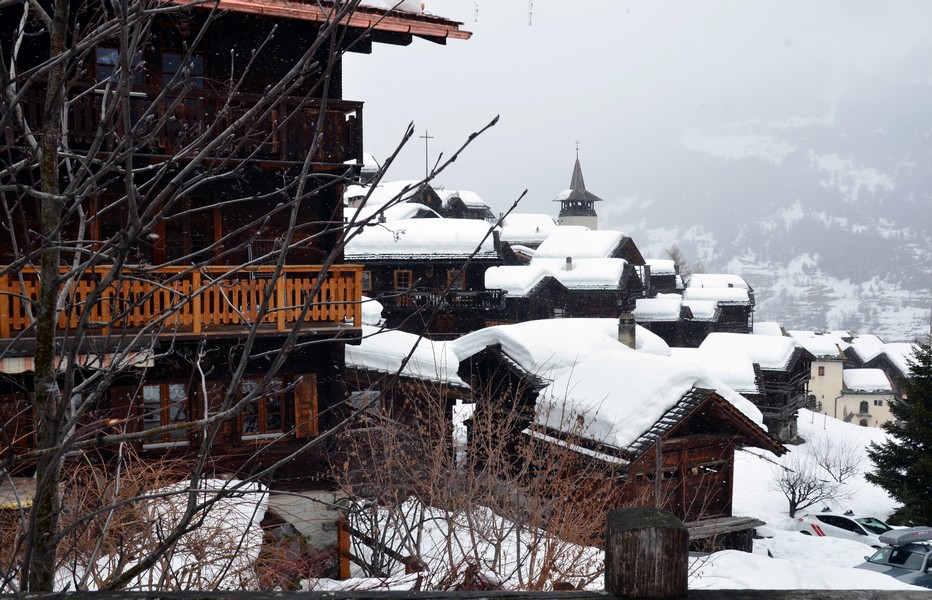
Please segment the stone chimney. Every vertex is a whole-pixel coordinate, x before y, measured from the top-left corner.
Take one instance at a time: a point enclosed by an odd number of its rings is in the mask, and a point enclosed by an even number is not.
[[[636,335],[635,320],[633,314],[629,312],[625,312],[620,315],[618,322],[618,341],[632,349],[636,349]]]
[[[573,268],[573,261],[572,257],[568,256],[565,261],[565,271],[571,271]]]

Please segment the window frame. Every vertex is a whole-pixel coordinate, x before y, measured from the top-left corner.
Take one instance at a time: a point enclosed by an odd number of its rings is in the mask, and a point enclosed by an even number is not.
[[[190,391],[185,383],[177,381],[167,381],[141,385],[142,413],[142,432],[170,425],[174,423],[191,421],[192,400]],[[181,429],[173,431],[167,431],[157,436],[145,437],[142,442],[143,449],[167,447],[186,446],[190,445],[189,429]],[[147,398],[147,390],[158,389],[159,409],[150,411],[150,405],[155,404]],[[172,401],[172,389],[179,385],[184,396],[176,401]],[[179,404],[183,405],[181,411],[173,414],[173,408]],[[159,414],[158,422],[150,420],[150,415]],[[181,414],[182,421],[175,420]]]
[[[286,424],[287,414],[286,410],[289,393],[288,387],[282,377],[273,377],[268,382],[269,386],[277,386],[277,395],[279,403],[278,411],[270,413],[268,402],[273,397],[268,388],[263,394],[243,406],[243,410],[237,415],[237,433],[241,441],[256,441],[280,439],[291,433],[289,426]],[[245,388],[253,386],[258,387],[262,385],[263,377],[252,377],[241,380],[239,388],[239,400],[242,401],[249,393]],[[269,428],[269,417],[277,415],[279,420],[278,428]],[[250,431],[246,430],[247,420],[251,418],[255,418],[256,428]],[[255,412],[250,412],[251,407],[255,407]]]

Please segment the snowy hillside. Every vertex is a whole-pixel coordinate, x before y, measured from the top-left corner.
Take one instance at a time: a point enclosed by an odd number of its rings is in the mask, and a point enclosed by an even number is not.
[[[846,90],[827,114],[774,120],[760,119],[684,130],[670,163],[676,165],[675,177],[629,182],[621,193],[638,197],[606,202],[600,209],[600,227],[620,228],[633,237],[646,255],[659,256],[675,242],[693,262],[703,262],[709,271],[741,273],[758,292],[757,320],[793,321],[795,327],[870,331],[890,340],[911,340],[928,328],[932,296],[932,177],[924,167],[932,158],[929,140],[932,118],[926,108],[932,99],[932,86],[880,71],[861,89]],[[871,102],[883,97],[882,111]],[[683,189],[694,190],[692,197],[683,197]]]

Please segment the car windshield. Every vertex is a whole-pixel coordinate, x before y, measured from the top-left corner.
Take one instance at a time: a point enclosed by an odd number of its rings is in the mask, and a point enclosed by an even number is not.
[[[867,560],[872,563],[881,564],[899,567],[905,569],[917,571],[922,567],[924,553],[909,550],[905,548],[886,547],[879,550]]]
[[[868,517],[864,518],[859,518],[855,521],[871,533],[878,534],[882,534],[893,529],[885,523],[873,517]]]

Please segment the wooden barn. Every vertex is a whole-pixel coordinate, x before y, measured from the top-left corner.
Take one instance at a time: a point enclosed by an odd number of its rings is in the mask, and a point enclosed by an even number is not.
[[[786,449],[763,429],[761,413],[747,400],[720,383],[693,362],[668,356],[669,350],[661,340],[638,327],[638,350],[629,349],[612,337],[617,321],[606,319],[564,319],[495,327],[458,339],[453,347],[461,359],[460,376],[478,390],[475,422],[511,416],[508,434],[516,448],[528,437],[574,451],[579,465],[606,475],[596,488],[580,490],[580,505],[584,505],[587,496],[600,501],[607,499],[622,505],[659,505],[671,511],[694,529],[693,542],[698,547],[727,546],[748,549],[756,521],[732,515],[732,486],[735,449],[748,446],[782,454]],[[715,541],[708,541],[711,531],[722,537]]]
[[[813,355],[790,337],[716,332],[709,335],[698,348],[710,352],[739,352],[745,354],[753,364],[757,373],[759,394],[747,396],[759,408],[770,431],[783,442],[794,442],[797,438],[797,411],[808,403],[808,386]]]

